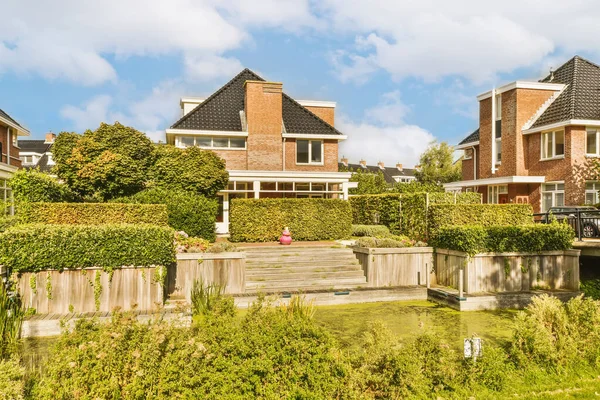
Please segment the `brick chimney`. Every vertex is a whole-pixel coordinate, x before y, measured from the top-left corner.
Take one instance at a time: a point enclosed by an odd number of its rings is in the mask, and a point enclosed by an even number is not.
[[[343,156],[340,161],[345,167],[348,167],[349,159],[344,156]]]
[[[377,165],[378,165],[379,168],[383,170],[385,167],[384,162],[380,161],[379,161]]]
[[[54,133],[50,132],[47,132],[45,136],[45,142],[43,143],[49,144],[54,142],[56,138],[56,136]]]
[[[359,164],[362,166],[360,167],[366,168],[366,160],[362,159],[359,162]]]
[[[396,167],[401,173],[403,170],[403,164],[399,163],[398,164],[397,162]]]

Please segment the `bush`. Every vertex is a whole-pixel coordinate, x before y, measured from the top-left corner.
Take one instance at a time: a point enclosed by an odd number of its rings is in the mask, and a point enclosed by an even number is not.
[[[400,248],[420,246],[424,244],[423,243],[412,240],[407,237],[394,235],[390,235],[389,237],[378,238],[374,237],[360,237],[356,242],[356,246],[364,248]]]
[[[363,225],[380,224],[388,227],[393,234],[401,234],[400,217],[400,194],[381,194],[379,195],[362,195],[349,197],[349,201],[352,209],[352,215],[353,223]]]
[[[13,216],[0,216],[0,233],[5,231],[9,228],[18,224],[19,223],[19,219]]]
[[[218,242],[218,243],[211,244],[207,250],[208,253],[215,253],[232,252],[236,252],[240,251],[237,246],[231,243],[227,242]]]
[[[216,200],[207,198],[192,192],[188,192],[180,190],[172,190],[157,188],[151,188],[138,193],[130,197],[117,199],[117,201],[128,203],[153,204],[163,204],[166,206],[168,215],[168,224],[176,230],[185,232],[190,236],[200,237],[210,241],[214,241],[216,237],[215,228],[216,217],[218,209],[218,205]]]
[[[380,237],[392,235],[389,230],[385,225],[352,225],[352,236],[360,237],[367,236]]]
[[[533,210],[531,205],[527,204],[436,204],[429,207],[428,212],[429,236],[434,237],[440,228],[451,226],[473,225],[492,226],[498,225],[503,226],[533,224]]]
[[[168,222],[167,209],[164,205],[146,205],[111,203],[29,203],[20,207],[18,216],[21,223],[63,224],[88,225],[115,224],[149,224],[166,226]]]
[[[8,360],[0,359],[0,398],[3,399],[19,400],[24,398],[25,386],[25,369],[20,364],[19,360],[15,358],[9,358]]]
[[[209,246],[209,242],[205,239],[194,237],[189,237],[186,233],[181,231],[175,233],[175,244],[177,253],[198,253],[205,252]]]
[[[536,224],[516,226],[492,226],[470,225],[441,228],[431,244],[437,248],[461,251],[472,255],[485,252],[521,252],[530,253],[543,251],[564,250],[572,248],[574,232],[568,224],[553,223],[555,224]]]
[[[15,272],[73,268],[100,267],[106,269],[119,268],[123,266],[132,266],[143,267],[155,265],[167,266],[174,261],[173,229],[150,225],[109,224],[105,225],[54,225],[36,224],[34,225],[21,225],[10,229],[0,235],[0,264],[7,266]]]
[[[47,174],[34,169],[27,170],[18,170],[11,178],[8,182],[8,186],[12,189],[15,202],[19,203],[26,202],[57,202],[72,201],[74,196],[66,185],[60,183],[54,178]]]
[[[255,242],[261,242],[277,240],[285,227],[289,227],[293,239],[310,241],[340,239],[350,237],[352,230],[352,217],[350,205],[347,201],[335,199],[234,199],[230,206],[230,240],[236,242],[244,241]]]

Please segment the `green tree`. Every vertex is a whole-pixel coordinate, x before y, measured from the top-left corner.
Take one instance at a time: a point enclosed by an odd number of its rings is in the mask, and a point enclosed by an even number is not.
[[[462,175],[460,162],[454,163],[453,156],[453,148],[445,142],[438,143],[433,141],[424,153],[420,156],[420,166],[415,173],[417,180],[422,183],[439,185],[441,184],[460,180]]]
[[[12,188],[14,199],[16,203],[29,202],[56,202],[73,201],[73,196],[69,189],[66,185],[60,183],[54,178],[47,174],[34,169],[28,170],[20,170],[15,173],[8,182],[8,186]]]
[[[225,167],[225,161],[213,152],[194,147],[190,147],[183,149],[168,145],[159,145],[156,150],[156,161],[150,172],[150,181],[152,186],[168,189],[180,189],[209,197],[215,196],[217,192],[225,188],[228,182],[229,175]]]
[[[56,164],[55,170],[59,178],[65,182],[74,192],[83,197],[88,197],[105,200],[120,196],[131,195],[143,189],[147,178],[147,173],[154,160],[155,145],[151,141],[144,133],[116,122],[113,126],[103,122],[95,131],[87,130],[83,135],[63,132],[59,134],[53,147]]]
[[[435,183],[424,183],[416,181],[410,182],[398,182],[394,184],[392,191],[399,193],[421,193],[425,192],[430,193],[439,192],[443,192],[444,190],[442,186]]]
[[[353,173],[349,182],[358,182],[358,187],[349,190],[349,193],[358,195],[367,194],[378,194],[387,192],[389,190],[389,186],[385,180],[383,173],[379,171],[375,173],[368,171],[356,170],[358,171],[349,171]]]

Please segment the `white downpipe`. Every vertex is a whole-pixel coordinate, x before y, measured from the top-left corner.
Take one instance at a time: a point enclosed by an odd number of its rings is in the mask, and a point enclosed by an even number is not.
[[[10,136],[10,127],[7,127],[7,137],[6,144],[7,142],[6,150],[7,160],[7,164],[10,165],[10,149],[11,145]]]
[[[477,156],[476,147],[474,146],[472,146],[473,154],[473,174],[474,172],[473,179],[476,180],[477,178],[476,174],[477,170]]]
[[[282,171],[285,171],[286,169],[286,138],[283,138],[283,142],[282,157],[283,164],[282,167]]]
[[[496,131],[495,126],[496,126],[495,122],[496,106],[496,91],[495,86],[491,92],[491,97],[492,107],[491,114],[492,112],[491,119],[491,142],[492,154],[491,173],[495,175],[496,169],[496,144],[495,135]]]

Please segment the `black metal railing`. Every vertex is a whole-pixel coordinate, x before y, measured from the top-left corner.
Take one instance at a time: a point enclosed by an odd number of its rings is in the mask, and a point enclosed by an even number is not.
[[[536,223],[549,223],[556,219],[559,222],[568,223],[574,230],[579,241],[583,240],[585,238],[600,238],[600,210],[575,209],[570,211],[557,211],[534,214],[534,219]]]

